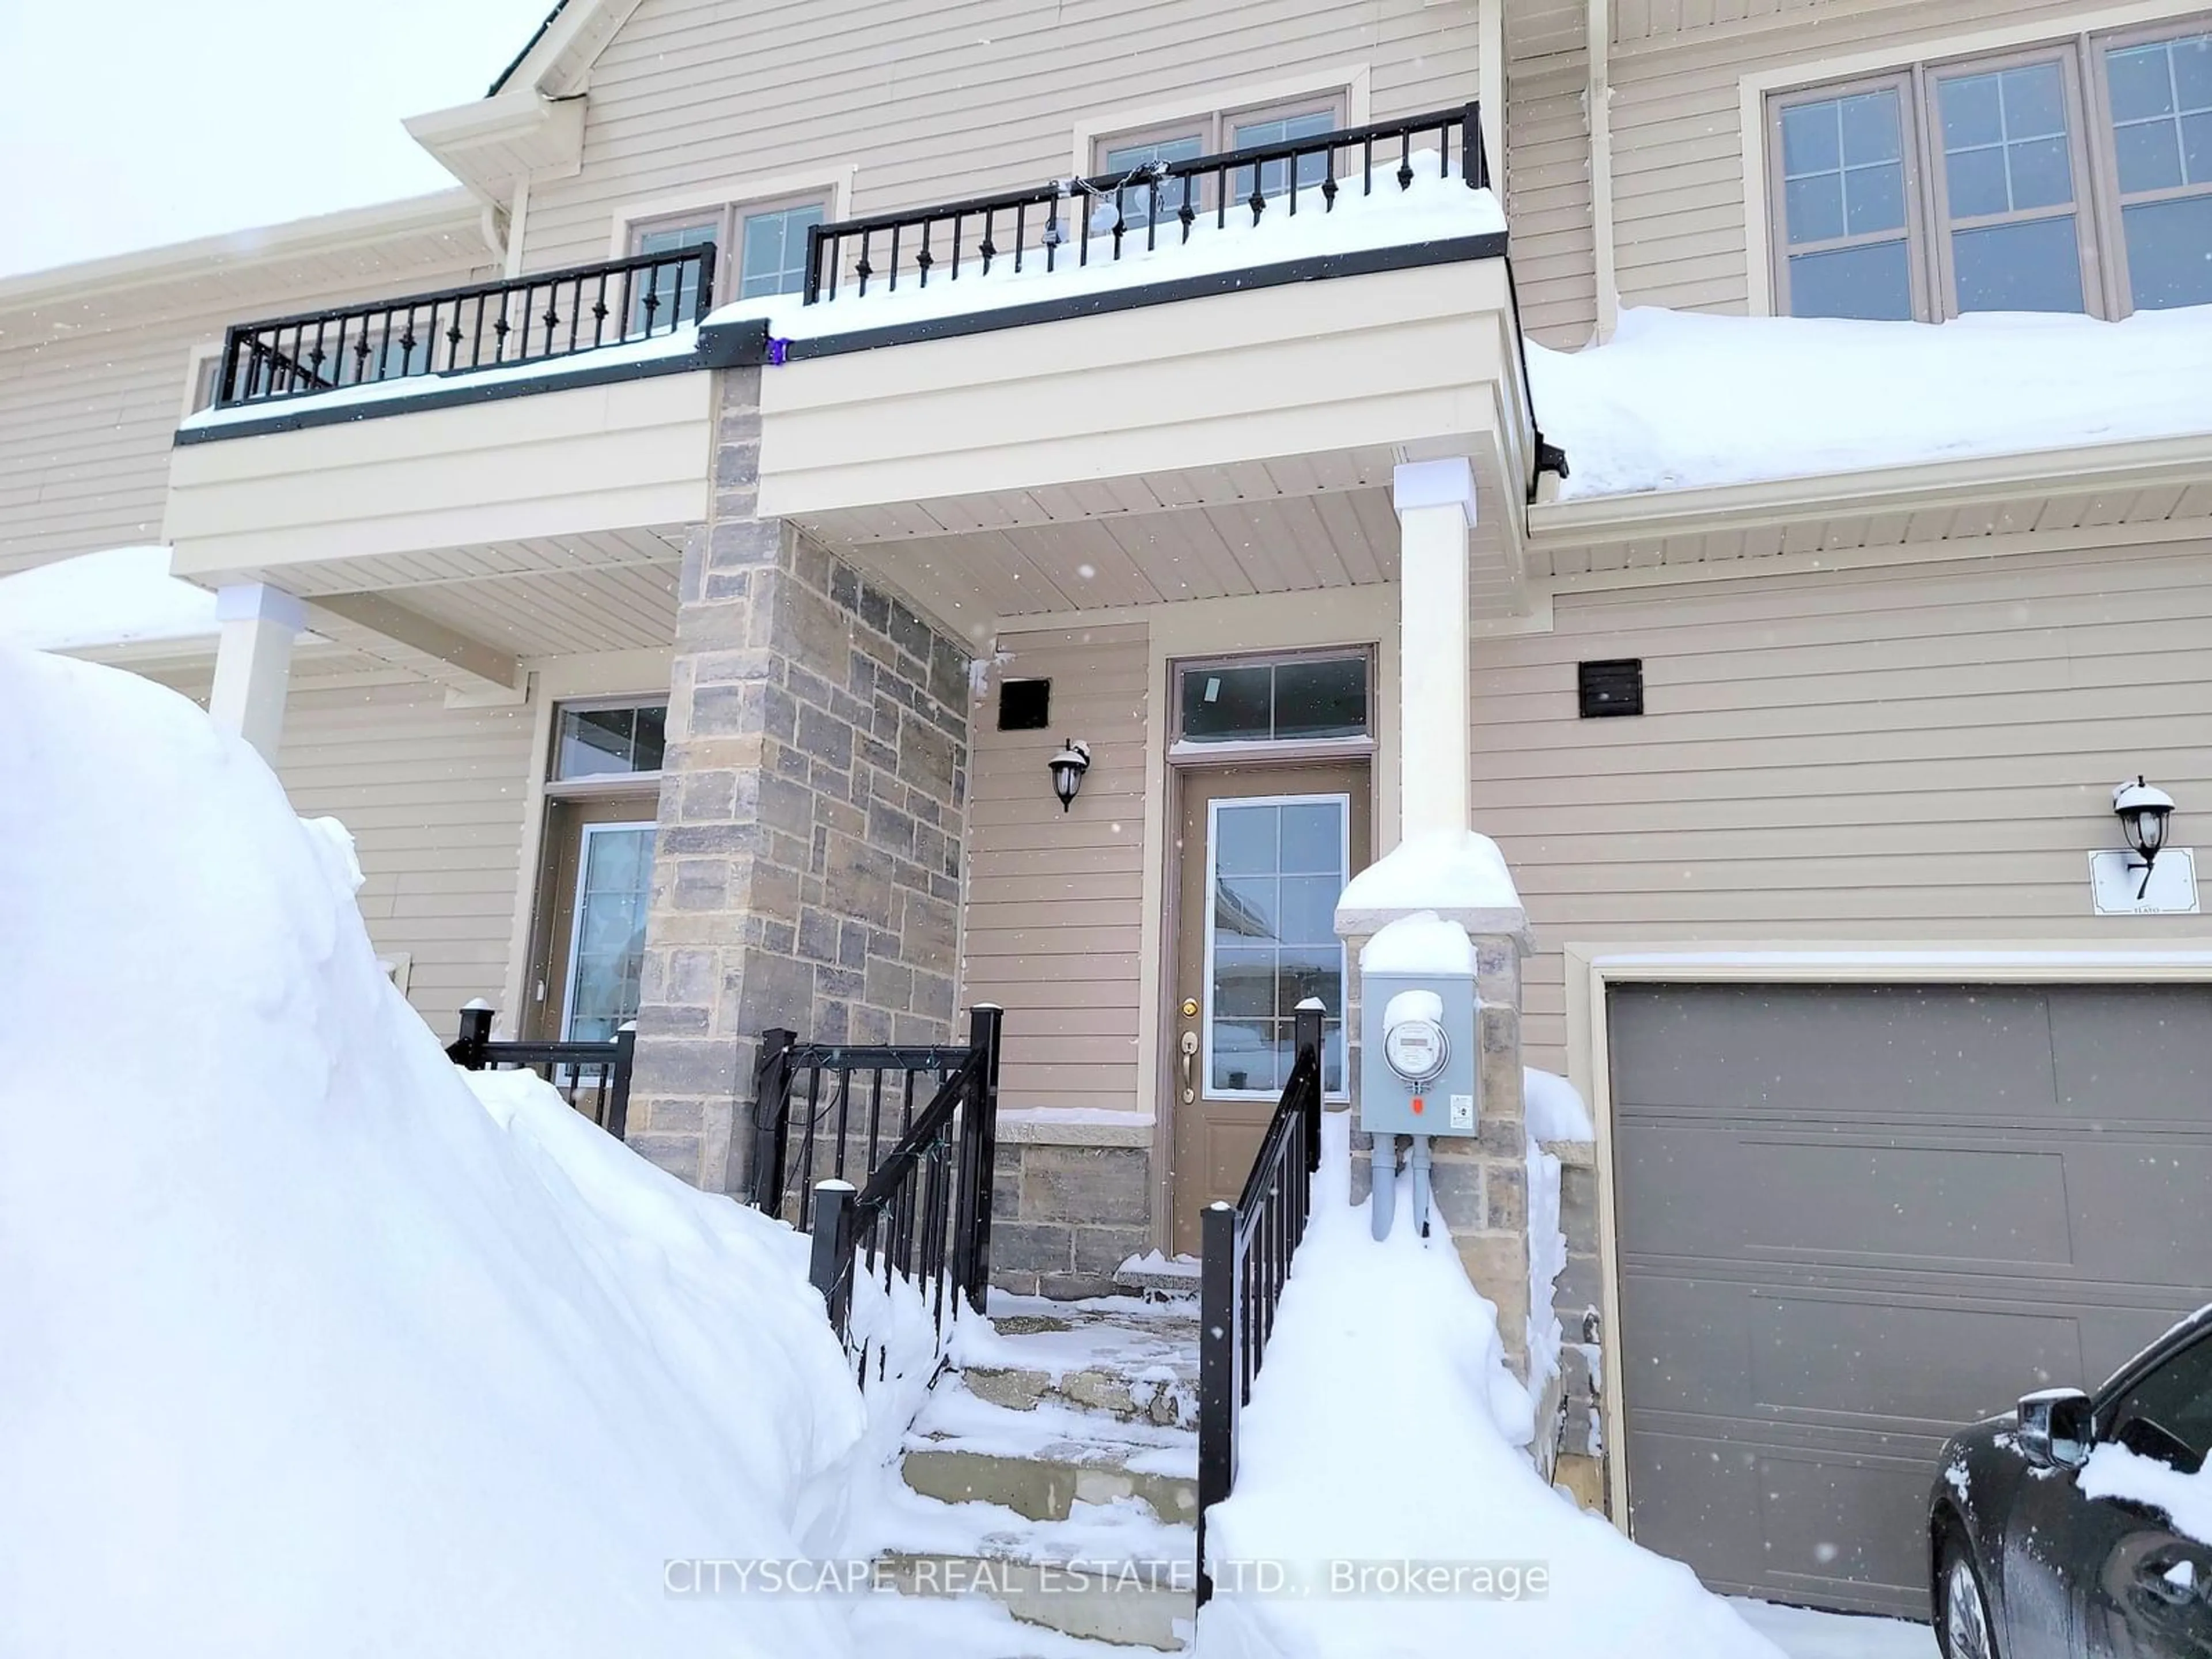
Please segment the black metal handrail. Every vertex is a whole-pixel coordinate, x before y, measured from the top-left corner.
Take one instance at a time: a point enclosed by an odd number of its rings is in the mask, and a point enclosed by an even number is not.
[[[965,1064],[975,1051],[974,1041],[966,1045],[867,1045],[800,1042],[795,1031],[779,1028],[763,1031],[757,1073],[748,1198],[752,1206],[809,1231],[812,1192],[821,1178],[867,1180],[888,1146],[908,1132],[942,1082]]]
[[[1168,235],[1187,242],[1201,218],[1222,228],[1249,208],[1255,226],[1277,203],[1291,216],[1317,199],[1325,214],[1355,179],[1363,195],[1374,193],[1378,161],[1402,191],[1415,180],[1416,142],[1434,136],[1440,176],[1460,176],[1470,189],[1487,187],[1490,179],[1477,104],[1181,161],[1151,162],[1127,173],[1103,174],[920,209],[893,211],[813,226],[809,231],[805,303],[834,302],[842,292],[865,296],[872,283],[895,291],[902,276],[923,288],[940,266],[945,281],[988,275],[996,263],[1009,262],[1014,272],[1041,257],[1046,270],[1120,258],[1134,237],[1149,251]]]
[[[712,305],[716,249],[705,244],[679,250],[568,268],[390,300],[234,325],[227,332],[216,389],[217,408],[263,404],[349,386],[542,362],[669,335],[703,317]]]
[[[612,1039],[598,1041],[495,1041],[490,1036],[495,1011],[486,1004],[472,1004],[460,1011],[458,1039],[446,1049],[450,1060],[467,1070],[531,1069],[551,1084],[574,1108],[618,1139],[625,1136],[636,1036],[634,1024],[626,1024]]]
[[[1294,1066],[1237,1203],[1216,1203],[1202,1212],[1200,1336],[1199,1512],[1197,1525],[1197,1601],[1202,1606],[1212,1595],[1212,1582],[1206,1565],[1206,1516],[1210,1507],[1229,1497],[1236,1475],[1239,1421],[1273,1326],[1277,1304],[1310,1212],[1312,1179],[1319,1166],[1322,1086],[1322,1006],[1310,1000],[1296,1010]]]
[[[984,1309],[988,1283],[996,1114],[1002,1015],[996,1007],[979,1006],[971,1013],[971,1042],[932,1097],[861,1184],[833,1176],[814,1184],[808,1209],[812,1240],[810,1275],[865,1389],[869,1380],[872,1346],[865,1333],[856,1345],[852,1327],[853,1293],[857,1278],[880,1274],[887,1297],[901,1278],[918,1291],[930,1311],[940,1354],[949,1320],[961,1299],[979,1314]],[[880,1343],[872,1347],[877,1378],[882,1381],[888,1352]]]

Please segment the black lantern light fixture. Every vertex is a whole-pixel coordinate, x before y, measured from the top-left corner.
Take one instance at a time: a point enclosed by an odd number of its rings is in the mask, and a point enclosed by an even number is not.
[[[2142,775],[2114,787],[2112,809],[2120,820],[2128,847],[2141,858],[2143,877],[2136,898],[2144,897],[2157,856],[2166,845],[2169,817],[2174,809],[2174,802],[2166,792],[2148,784]]]
[[[1054,793],[1066,812],[1079,791],[1082,780],[1091,763],[1088,744],[1079,740],[1067,740],[1049,762]]]

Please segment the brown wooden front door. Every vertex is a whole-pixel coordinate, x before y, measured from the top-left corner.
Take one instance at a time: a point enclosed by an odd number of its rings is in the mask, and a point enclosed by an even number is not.
[[[625,794],[552,801],[547,807],[532,970],[522,1026],[526,1036],[545,1040],[604,1040],[635,1013],[652,865],[656,802],[651,795]]]
[[[1325,1006],[1325,1088],[1333,1095],[1342,1090],[1345,962],[1333,925],[1335,902],[1350,875],[1370,861],[1369,766],[1364,760],[1188,771],[1182,777],[1176,971],[1169,988],[1170,1096],[1174,1127],[1174,1240],[1178,1253],[1198,1253],[1200,1211],[1208,1203],[1237,1197],[1291,1069],[1293,1011],[1303,998],[1319,995]]]

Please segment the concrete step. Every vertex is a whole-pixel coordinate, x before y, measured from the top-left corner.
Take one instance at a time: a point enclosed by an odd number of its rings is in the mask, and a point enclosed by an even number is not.
[[[1064,1447],[1014,1456],[951,1447],[909,1447],[902,1459],[903,1479],[912,1490],[945,1503],[982,1502],[1001,1505],[1032,1520],[1066,1519],[1077,1503],[1101,1504],[1133,1498],[1165,1522],[1194,1522],[1198,1510],[1196,1476],[1132,1469],[1110,1449],[1068,1442]]]
[[[1186,1255],[1166,1257],[1158,1251],[1125,1261],[1112,1277],[1116,1286],[1134,1295],[1166,1298],[1192,1298],[1199,1294],[1201,1264],[1197,1257]]]
[[[1183,1649],[1196,1618],[1190,1563],[1060,1561],[1012,1555],[887,1553],[878,1559],[887,1575],[906,1595],[921,1598],[988,1595],[1018,1621],[1088,1642],[1164,1651]]]
[[[1197,1321],[1195,1305],[1184,1301],[1146,1301],[1120,1297],[1066,1304],[1033,1297],[994,1297],[989,1326],[964,1325],[954,1344],[952,1362],[974,1395],[1010,1409],[1029,1410],[1041,1404],[1054,1404],[1159,1427],[1194,1429],[1198,1406]]]
[[[994,1503],[1036,1522],[1065,1520],[1077,1504],[1103,1504],[1133,1499],[1164,1522],[1194,1522],[1197,1513],[1197,1437],[1188,1428],[1129,1420],[1043,1399],[1023,1407],[1007,1407],[971,1391],[968,1373],[943,1381],[918,1416],[906,1440],[902,1470],[909,1488],[944,1503]]]

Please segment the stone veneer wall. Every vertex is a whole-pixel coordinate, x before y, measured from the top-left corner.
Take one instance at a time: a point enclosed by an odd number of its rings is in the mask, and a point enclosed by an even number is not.
[[[1000,1287],[1021,1293],[1072,1297],[1115,1294],[1113,1274],[1121,1263],[1151,1249],[1149,1127],[1133,1135],[1117,1127],[1030,1122],[1002,1115],[998,1132],[992,1226],[992,1279]]]
[[[757,517],[759,368],[722,374],[711,514],[688,545],[683,569],[629,1136],[636,1150],[684,1180],[710,1190],[738,1190],[750,1158],[749,1123],[760,1031],[787,1025],[811,1041],[939,1042],[953,1036],[963,814],[968,769],[969,657],[960,646],[784,524]]]

